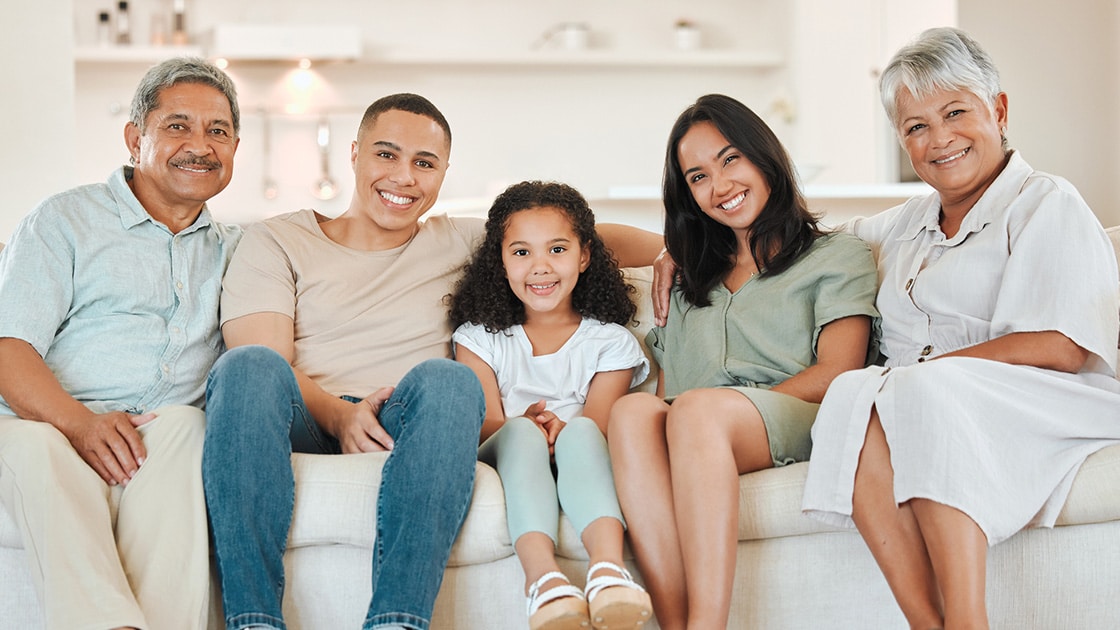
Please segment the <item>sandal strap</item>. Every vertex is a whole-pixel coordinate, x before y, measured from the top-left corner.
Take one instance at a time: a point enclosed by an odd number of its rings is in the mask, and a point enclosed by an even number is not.
[[[588,571],[588,577],[584,591],[586,599],[590,602],[603,590],[610,587],[623,586],[644,592],[646,590],[635,582],[628,570],[611,562],[604,561],[594,564]],[[619,573],[621,577],[610,575],[601,575],[592,579],[592,574],[602,569],[609,569]]]
[[[577,587],[573,586],[565,575],[556,571],[552,571],[545,574],[532,584],[529,589],[527,601],[527,613],[530,617],[545,604],[564,597],[576,597],[582,599],[585,594]],[[567,583],[549,589],[541,595],[540,589],[547,582],[554,579],[559,579]]]

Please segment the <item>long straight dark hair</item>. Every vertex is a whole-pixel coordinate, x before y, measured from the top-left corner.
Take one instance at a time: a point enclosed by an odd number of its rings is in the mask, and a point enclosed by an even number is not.
[[[738,244],[732,229],[708,217],[696,203],[680,164],[678,150],[682,138],[696,123],[708,121],[763,174],[770,189],[768,201],[751,226],[750,249],[763,277],[777,275],[789,268],[823,232],[816,216],[809,211],[798,185],[793,165],[786,151],[772,130],[751,110],[739,101],[721,94],[710,94],[701,97],[681,114],[673,125],[668,141],[663,180],[663,200],[665,211],[665,239],[668,252],[680,268],[679,287],[689,304],[701,307],[710,305],[709,294],[733,267]]]

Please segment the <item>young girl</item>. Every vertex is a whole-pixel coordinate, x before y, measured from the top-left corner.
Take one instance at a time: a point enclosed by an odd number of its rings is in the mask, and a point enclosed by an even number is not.
[[[619,269],[595,231],[593,215],[582,195],[570,187],[559,183],[525,182],[510,187],[496,199],[489,212],[485,237],[450,298],[456,359],[472,368],[480,378],[487,402],[479,458],[495,467],[504,484],[510,534],[525,574],[530,629],[637,628],[651,617],[650,598],[623,567],[622,553],[624,525],[614,488],[605,435],[610,406],[648,375],[649,365],[636,339],[625,327],[636,312]],[[585,588],[580,592],[560,571],[554,555],[561,506],[576,528],[591,560]]]
[[[659,625],[664,630],[727,628],[737,554],[740,474],[809,459],[810,428],[829,382],[842,372],[865,365],[875,310],[876,271],[868,245],[847,234],[824,234],[802,199],[790,159],[767,124],[740,102],[722,95],[707,95],[685,110],[671,129],[664,173],[665,236],[669,254],[680,267],[665,326],[653,329],[647,340],[662,369],[657,395],[636,393],[619,400],[610,413],[610,448],[621,506],[631,524],[630,542],[653,599]]]

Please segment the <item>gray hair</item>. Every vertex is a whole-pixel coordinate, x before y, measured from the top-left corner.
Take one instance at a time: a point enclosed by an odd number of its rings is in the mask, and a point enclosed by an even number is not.
[[[215,88],[227,98],[231,110],[234,135],[239,135],[240,123],[240,115],[234,83],[226,73],[211,63],[200,57],[177,57],[165,61],[151,68],[140,81],[132,100],[129,120],[143,132],[148,114],[159,106],[159,95],[162,90],[181,83],[197,83]]]
[[[970,92],[992,107],[1001,91],[998,72],[990,56],[966,32],[950,27],[927,29],[912,42],[899,50],[890,61],[880,78],[880,94],[882,103],[892,125],[897,124],[898,111],[897,100],[900,88],[906,88],[915,99],[923,99],[940,90],[952,91],[961,90]]]

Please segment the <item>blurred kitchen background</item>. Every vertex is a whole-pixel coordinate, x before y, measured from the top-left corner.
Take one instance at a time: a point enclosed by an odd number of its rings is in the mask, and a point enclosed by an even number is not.
[[[454,132],[451,165],[436,212],[483,214],[494,196],[510,183],[530,178],[560,180],[574,185],[590,199],[600,218],[661,230],[659,190],[666,135],[678,112],[703,93],[722,92],[744,101],[768,121],[792,153],[812,206],[831,222],[884,209],[928,188],[914,181],[878,103],[877,73],[897,48],[928,26],[957,25],[973,34],[996,59],[1010,100],[1009,140],[1035,167],[1070,178],[1106,225],[1120,224],[1120,0],[628,0],[430,0],[420,3],[373,0],[41,0],[5,3],[0,130],[7,146],[0,156],[0,242],[43,197],[76,184],[101,181],[127,158],[122,132],[133,90],[147,67],[167,57],[187,53],[225,60],[239,90],[243,127],[232,184],[209,204],[220,221],[247,222],[310,206],[332,217],[347,208],[352,191],[349,151],[361,114],[370,101],[389,93],[409,90],[429,97],[447,116]],[[123,29],[130,42],[117,43]]]

